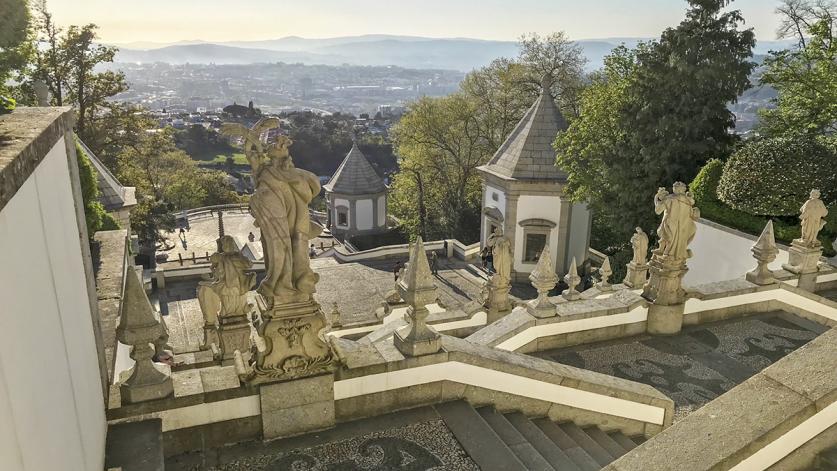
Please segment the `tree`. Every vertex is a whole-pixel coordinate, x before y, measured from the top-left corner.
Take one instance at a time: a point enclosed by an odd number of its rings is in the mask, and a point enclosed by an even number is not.
[[[67,61],[67,53],[63,46],[63,41],[62,37],[63,29],[56,25],[46,5],[46,0],[39,0],[34,7],[39,16],[36,28],[37,34],[37,39],[41,46],[37,48],[34,57],[35,63],[32,78],[36,80],[41,80],[46,86],[52,97],[52,103],[56,106],[63,106],[65,93],[69,85],[70,67]]]
[[[774,109],[766,109],[761,112],[761,130],[763,134],[778,135],[792,133],[806,133],[817,134],[837,132],[837,29],[837,1],[786,0],[776,11],[782,16],[782,23],[778,32],[778,37],[796,39],[797,47],[785,50],[772,52],[765,61],[766,71],[760,81],[775,88],[778,93]]]
[[[19,90],[14,90],[6,84],[10,78],[14,78],[24,70],[27,65],[33,50],[29,34],[30,17],[26,0],[0,0],[0,9],[3,13],[0,17],[0,113],[5,109],[10,110],[14,108],[15,101],[11,95],[16,95],[17,100],[21,98]]]
[[[734,117],[727,107],[750,85],[748,77],[755,64],[750,61],[754,39],[752,30],[738,30],[743,19],[738,11],[720,11],[728,2],[724,0],[690,0],[686,18],[677,27],[665,29],[659,40],[637,48],[632,57],[623,50],[615,52],[609,60],[627,70],[626,75],[610,71],[612,85],[605,85],[582,97],[582,114],[593,113],[557,140],[559,163],[569,170],[574,184],[574,197],[617,215],[611,219],[627,233],[636,224],[650,230],[657,221],[650,201],[658,187],[669,186],[676,181],[690,182],[709,158],[728,155],[736,139],[729,131],[734,125]],[[610,94],[617,103],[607,103]]]

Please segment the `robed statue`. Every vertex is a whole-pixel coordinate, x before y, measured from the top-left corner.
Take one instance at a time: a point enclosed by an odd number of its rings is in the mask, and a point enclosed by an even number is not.
[[[816,247],[821,244],[818,239],[818,233],[824,227],[826,223],[824,218],[828,215],[828,210],[820,198],[821,194],[819,190],[814,189],[810,193],[810,197],[800,209],[801,231],[801,242],[808,247]]]
[[[226,135],[242,137],[244,141],[245,154],[252,168],[255,191],[250,200],[250,211],[254,217],[256,226],[260,228],[265,262],[265,277],[257,289],[269,308],[278,304],[311,301],[319,276],[311,270],[308,252],[310,239],[319,235],[321,227],[311,222],[307,206],[320,191],[320,182],[315,174],[295,167],[288,150],[293,141],[285,136],[280,136],[272,143],[264,146],[260,138],[261,132],[280,126],[277,118],[264,118],[250,129],[239,124],[229,123],[222,126],[222,132]]]
[[[493,259],[493,266],[496,274],[507,283],[511,280],[511,262],[512,264],[511,244],[510,240],[504,236],[500,228],[496,228],[494,232],[489,237],[486,243],[487,247],[491,250]]]
[[[246,316],[249,310],[246,293],[255,285],[256,277],[255,273],[246,273],[252,266],[252,262],[248,258],[241,254],[232,236],[226,235],[220,238],[220,251],[210,256],[211,272],[211,280],[200,282],[198,288],[198,298],[201,309],[208,324],[215,324],[218,317]]]
[[[647,253],[649,242],[648,236],[641,227],[636,227],[635,234],[631,237],[630,241],[633,251],[633,256],[632,263],[638,266],[646,265],[647,261]]]
[[[655,255],[663,256],[671,259],[684,261],[693,255],[688,248],[689,243],[694,239],[697,227],[696,222],[699,217],[699,209],[694,207],[695,201],[691,194],[687,190],[686,184],[677,181],[673,186],[673,193],[669,193],[665,188],[659,188],[654,198],[654,205],[656,214],[664,214],[657,232],[659,239],[659,247],[654,251]]]

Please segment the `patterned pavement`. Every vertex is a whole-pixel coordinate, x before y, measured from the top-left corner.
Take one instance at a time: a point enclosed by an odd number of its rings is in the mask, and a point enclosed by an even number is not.
[[[679,334],[671,337],[653,337],[645,336],[624,340],[543,352],[537,355],[550,360],[651,385],[675,401],[675,421],[702,406],[814,338],[826,328],[789,314],[779,312],[687,328]]]

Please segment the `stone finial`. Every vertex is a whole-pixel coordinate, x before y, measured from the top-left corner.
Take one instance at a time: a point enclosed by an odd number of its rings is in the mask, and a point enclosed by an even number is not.
[[[429,314],[426,305],[432,303],[436,300],[436,288],[426,255],[422,239],[418,237],[415,244],[411,244],[408,264],[405,265],[404,275],[399,279],[398,288],[402,298],[408,303],[407,315],[411,324],[396,331],[394,337],[394,344],[403,355],[416,356],[434,353],[441,349],[441,339],[438,333],[426,324],[426,319]]]
[[[117,337],[122,343],[133,347],[130,356],[135,362],[130,375],[120,386],[121,400],[125,403],[134,403],[164,398],[174,393],[169,366],[151,361],[155,354],[155,348],[151,345],[157,343],[166,334],[158,314],[154,310],[144,290],[138,274],[133,267],[129,267],[126,273],[126,281],[119,324],[117,328]]]
[[[342,327],[340,319],[341,315],[339,311],[338,305],[337,301],[332,303],[332,308],[329,314],[329,324],[332,329],[337,329]]]
[[[581,283],[581,278],[578,274],[576,259],[573,257],[569,270],[563,279],[568,284],[568,289],[563,291],[562,295],[566,300],[571,301],[579,299],[580,294],[575,288]]]
[[[595,286],[601,291],[608,291],[612,289],[612,285],[609,283],[609,279],[612,274],[612,271],[610,262],[609,257],[606,256],[602,265],[598,270],[600,276],[600,280]]]
[[[554,304],[548,300],[548,293],[556,286],[558,279],[551,261],[551,257],[548,246],[545,246],[540,255],[536,266],[530,274],[529,278],[538,293],[538,297],[528,303],[527,308],[531,315],[541,318],[554,316],[556,313]]]
[[[756,243],[752,246],[751,251],[757,262],[757,267],[745,276],[746,280],[757,285],[765,285],[774,283],[776,281],[771,270],[769,270],[768,265],[775,260],[778,253],[778,249],[775,242],[773,223],[771,219],[766,225]]]

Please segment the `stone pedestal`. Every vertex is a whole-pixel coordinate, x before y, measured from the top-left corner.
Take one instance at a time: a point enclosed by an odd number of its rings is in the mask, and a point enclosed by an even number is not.
[[[822,246],[820,245],[814,247],[805,245],[797,239],[793,241],[789,250],[789,260],[787,264],[783,264],[784,269],[792,273],[800,275],[805,274],[814,273],[818,271],[818,264],[819,260],[822,255]]]
[[[250,351],[250,345],[251,328],[249,320],[244,316],[232,316],[234,317],[221,318],[218,330],[219,343],[219,347],[222,354],[221,360],[230,360],[234,358],[234,352],[237,350],[241,352]]]
[[[441,336],[431,327],[426,325],[418,332],[410,326],[405,326],[397,330],[393,336],[393,342],[395,347],[403,354],[409,356],[418,356],[436,353],[441,349]]]
[[[334,380],[333,374],[329,374],[307,377],[294,380],[269,384],[260,385],[260,396],[263,438],[268,439],[283,438],[333,427],[335,425]]]
[[[682,286],[682,279],[688,270],[684,260],[679,260],[655,255],[649,263],[650,278],[643,288],[642,296],[652,303],[649,307],[647,323],[647,331],[652,334],[668,335],[677,333],[681,330],[686,294]]]
[[[649,267],[648,264],[639,265],[633,262],[627,263],[627,271],[626,276],[623,281],[624,285],[630,288],[642,288],[645,284],[647,280]]]
[[[685,304],[665,305],[650,304],[647,319],[647,333],[654,335],[673,335],[679,333],[682,327]]]
[[[211,350],[213,344],[220,348],[220,339],[218,333],[218,328],[216,325],[205,323],[204,328],[204,339],[203,343],[198,347],[202,350]]]
[[[487,295],[486,296],[485,306],[488,310],[489,322],[494,320],[511,311],[511,304],[509,299],[509,295],[511,287],[509,283],[499,279],[496,274],[490,278],[486,284]]]
[[[332,372],[335,367],[335,359],[332,351],[321,335],[327,324],[324,314],[317,303],[313,301],[281,304],[261,313],[263,321],[256,327],[258,335],[264,341],[265,349],[257,352],[253,367],[253,375],[248,381],[254,383],[281,381]]]

